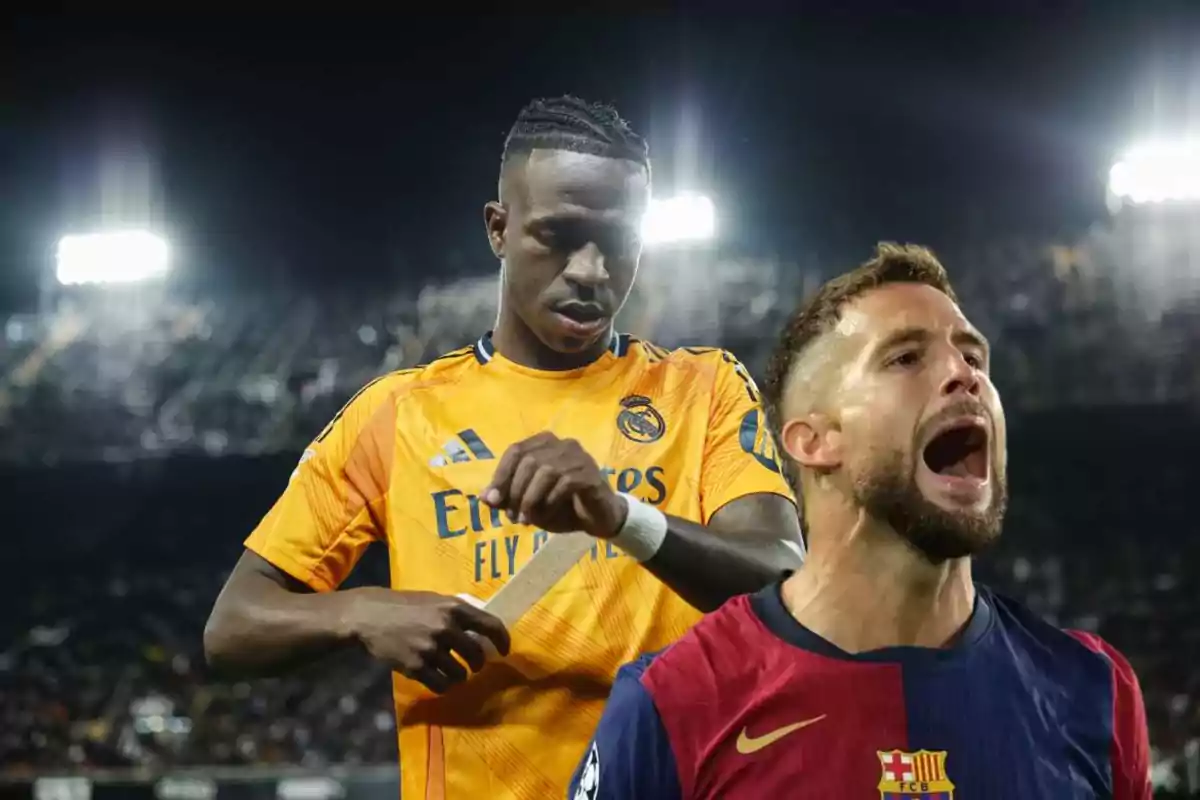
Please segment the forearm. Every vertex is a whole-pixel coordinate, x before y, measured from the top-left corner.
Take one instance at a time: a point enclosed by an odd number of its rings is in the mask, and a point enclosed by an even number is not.
[[[204,632],[205,653],[210,666],[222,673],[257,675],[276,673],[315,659],[352,644],[354,638],[348,617],[355,589],[319,594],[300,594],[271,585],[237,593],[236,597],[219,597]]]
[[[790,558],[786,547],[781,541],[770,541],[766,534],[759,538],[748,537],[744,532],[739,534],[740,541],[730,541],[702,525],[667,515],[667,534],[657,552],[642,564],[691,605],[704,612],[715,610],[732,597],[754,592],[779,579],[787,569],[799,567],[799,555]]]

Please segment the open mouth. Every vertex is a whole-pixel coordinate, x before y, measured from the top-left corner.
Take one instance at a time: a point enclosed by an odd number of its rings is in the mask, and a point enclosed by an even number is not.
[[[989,476],[988,451],[988,433],[983,425],[974,421],[965,421],[951,426],[936,435],[925,447],[923,455],[925,464],[934,474],[945,477],[981,481],[986,481]]]

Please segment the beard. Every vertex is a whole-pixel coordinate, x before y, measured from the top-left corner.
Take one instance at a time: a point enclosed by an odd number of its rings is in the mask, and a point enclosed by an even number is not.
[[[935,565],[950,559],[971,556],[985,549],[999,537],[1007,504],[1006,479],[1000,470],[993,468],[991,502],[983,512],[971,510],[949,510],[935,504],[924,496],[917,485],[913,468],[907,465],[902,454],[896,453],[889,463],[881,465],[864,477],[855,481],[855,501],[875,518],[886,521],[898,534]]]

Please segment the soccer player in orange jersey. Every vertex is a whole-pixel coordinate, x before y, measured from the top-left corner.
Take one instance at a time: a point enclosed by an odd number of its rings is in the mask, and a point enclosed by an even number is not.
[[[752,379],[730,354],[711,347],[668,351],[614,332],[613,320],[630,292],[640,257],[640,223],[651,193],[646,143],[611,108],[568,97],[533,102],[522,111],[506,141],[497,200],[484,208],[487,234],[501,267],[501,306],[495,329],[470,346],[421,366],[380,377],[357,394],[306,450],[285,491],[254,532],[213,611],[204,636],[208,659],[219,668],[263,672],[343,646],[358,646],[392,666],[404,799],[560,797],[597,721],[617,667],[643,652],[663,647],[728,598],[765,587],[802,559],[799,522]],[[594,549],[508,632],[499,620],[457,596],[488,599],[554,534],[577,529],[597,537]],[[336,591],[367,545],[378,540],[389,548],[392,587]],[[484,665],[488,640],[504,657]]]

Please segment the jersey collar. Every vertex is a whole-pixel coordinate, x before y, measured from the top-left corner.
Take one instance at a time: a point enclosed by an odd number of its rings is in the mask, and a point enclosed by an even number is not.
[[[476,342],[473,348],[475,357],[479,363],[484,364],[491,362],[496,355],[496,350],[492,339],[493,331],[488,331]],[[628,352],[630,339],[629,334],[619,334],[614,330],[609,344],[608,351],[618,358],[622,357]]]
[[[788,644],[810,652],[842,660],[878,662],[892,662],[912,664],[953,659],[962,656],[981,640],[991,627],[994,614],[990,593],[985,587],[976,584],[976,599],[971,617],[957,640],[951,646],[944,648],[929,648],[910,646],[898,646],[854,654],[848,653],[799,623],[787,609],[783,602],[780,582],[766,587],[750,597],[750,607],[771,633]]]

